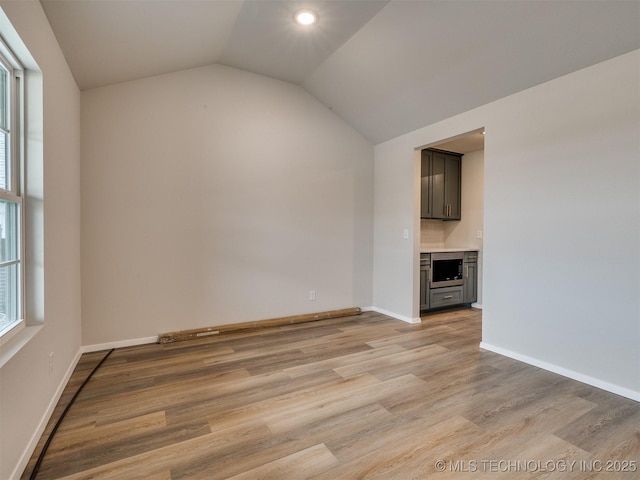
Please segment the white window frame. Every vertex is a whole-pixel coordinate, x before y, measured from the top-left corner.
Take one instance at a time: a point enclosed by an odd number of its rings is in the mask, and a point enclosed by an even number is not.
[[[19,266],[18,270],[16,320],[0,329],[0,346],[25,327],[25,268],[23,255],[25,250],[23,184],[24,172],[23,149],[24,139],[23,135],[24,129],[24,70],[5,42],[0,37],[0,62],[8,74],[8,87],[9,91],[8,106],[9,113],[8,120],[8,131],[9,155],[8,162],[7,189],[0,188],[0,199],[17,204],[18,208],[17,229],[18,239],[17,246],[18,252],[15,260],[0,263],[0,267],[15,265]]]

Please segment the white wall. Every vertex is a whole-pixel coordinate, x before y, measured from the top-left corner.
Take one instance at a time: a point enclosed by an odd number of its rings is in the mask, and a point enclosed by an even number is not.
[[[38,1],[0,1],[0,31],[27,69],[27,170],[26,215],[27,241],[26,260],[28,280],[27,285],[27,328],[0,348],[0,357],[7,362],[0,368],[0,479],[19,478],[72,368],[77,361],[80,349],[80,168],[80,94]],[[16,354],[10,355],[19,340],[29,340]],[[54,352],[54,370],[49,374],[49,355]]]
[[[219,65],[215,65],[82,92],[82,204],[83,344],[92,345],[151,337],[164,332],[330,310],[355,306],[370,307],[372,282],[373,148],[367,141],[298,86]],[[309,301],[309,290],[316,290],[317,301]]]
[[[419,209],[414,172],[416,157],[412,149],[485,126],[485,136],[483,346],[640,400],[640,161],[640,50],[613,59],[535,87],[376,146],[375,155],[374,305],[403,317],[416,317],[415,289],[419,235],[403,241],[401,228],[419,228]]]
[[[419,322],[419,305],[413,300],[419,298],[419,273],[415,267],[419,261],[420,229],[419,209],[420,205],[420,153],[412,151],[415,146],[397,145],[395,140],[375,146],[374,185],[374,259],[373,302],[376,309],[381,312],[392,315],[405,321]],[[405,228],[414,234],[404,239]]]

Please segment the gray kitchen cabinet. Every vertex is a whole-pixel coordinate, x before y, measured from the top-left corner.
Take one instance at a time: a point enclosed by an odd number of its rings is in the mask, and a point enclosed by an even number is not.
[[[430,275],[432,266],[433,256],[431,253],[420,253],[420,314],[437,310],[444,308],[458,306],[465,304],[470,304],[477,301],[477,293],[478,251],[465,251],[463,257],[462,285],[458,285],[432,288]]]
[[[421,218],[448,220],[460,220],[461,216],[461,154],[431,149],[424,149],[421,155]]]
[[[430,308],[429,287],[430,259],[430,254],[421,254],[420,257],[420,311],[428,310]]]
[[[429,295],[430,297],[430,308],[437,308],[449,306],[459,305],[463,303],[463,286],[454,286],[450,287],[445,287],[434,289],[430,289]]]
[[[464,276],[463,293],[463,303],[472,303],[477,301],[477,260],[478,256],[477,252],[465,252],[463,267]]]

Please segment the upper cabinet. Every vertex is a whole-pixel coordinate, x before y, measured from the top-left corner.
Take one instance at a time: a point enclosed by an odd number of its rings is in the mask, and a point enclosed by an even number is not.
[[[426,149],[422,151],[421,164],[421,219],[461,220],[461,154],[433,149]]]

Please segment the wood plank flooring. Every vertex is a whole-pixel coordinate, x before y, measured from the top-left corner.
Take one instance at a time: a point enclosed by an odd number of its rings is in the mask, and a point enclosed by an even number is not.
[[[409,325],[375,313],[162,345],[147,345],[116,350],[91,379],[64,420],[45,457],[36,479],[147,479],[170,480],[197,479],[320,479],[437,479],[468,478],[612,480],[640,479],[640,404],[493,353],[480,350],[481,312],[469,308],[425,316],[421,325]],[[76,389],[106,352],[83,355],[52,419],[53,423]],[[41,444],[22,477],[28,480]]]

